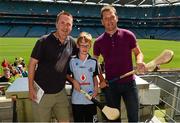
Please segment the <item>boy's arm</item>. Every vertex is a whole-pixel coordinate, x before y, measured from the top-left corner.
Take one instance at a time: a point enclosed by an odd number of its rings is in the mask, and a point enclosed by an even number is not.
[[[72,70],[73,72],[72,68],[73,70],[72,64],[70,59],[70,63],[69,63],[66,77],[68,80],[68,81],[72,83],[74,88],[75,89],[80,92],[80,86],[79,82],[75,80],[72,76],[73,73]]]
[[[79,81],[77,81],[72,77],[68,74],[67,73],[66,77],[68,80],[69,81],[73,84],[74,89],[75,89],[80,92],[80,84],[77,82]]]

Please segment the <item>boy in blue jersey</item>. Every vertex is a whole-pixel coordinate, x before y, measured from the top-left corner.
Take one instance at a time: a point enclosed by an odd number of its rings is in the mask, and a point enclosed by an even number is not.
[[[81,89],[92,95],[94,97],[96,97],[98,92],[98,82],[96,77],[99,73],[98,69],[98,65],[96,59],[93,59],[89,54],[89,49],[91,48],[92,42],[92,37],[89,33],[85,32],[81,32],[77,40],[77,46],[79,49],[79,50],[78,54],[72,57],[70,61],[68,73],[67,77],[69,81],[71,81],[73,85],[72,100],[72,109],[74,118],[74,122],[92,122],[94,121],[94,117],[96,114],[97,113],[96,108],[92,101],[88,100],[80,91],[80,89]],[[72,76],[72,77],[70,76],[71,74]]]

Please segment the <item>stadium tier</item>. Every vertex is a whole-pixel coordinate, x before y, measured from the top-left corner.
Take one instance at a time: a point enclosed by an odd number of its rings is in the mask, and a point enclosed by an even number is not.
[[[102,24],[101,26],[100,10],[103,4],[91,4],[67,2],[53,2],[33,1],[17,0],[19,1],[13,0],[14,1],[9,0],[7,1],[5,0],[0,2],[0,37],[37,37],[55,30],[55,21],[57,13],[63,10],[71,13],[74,17],[74,25],[72,33],[72,36],[76,37],[82,31],[86,31],[91,33],[95,37],[101,34],[104,30]],[[126,6],[122,3],[121,7],[114,3],[115,8],[116,7],[119,18],[119,25],[120,27],[129,29],[135,33],[138,39],[139,38],[167,39],[176,40],[180,40],[180,6],[171,4],[164,6],[148,6],[144,7],[136,5],[137,6]],[[107,0],[106,3],[111,3],[111,0]]]

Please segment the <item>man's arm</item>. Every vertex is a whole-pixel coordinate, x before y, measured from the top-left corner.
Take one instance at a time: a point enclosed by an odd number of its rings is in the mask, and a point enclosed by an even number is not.
[[[137,47],[133,48],[132,50],[135,56],[136,60],[136,65],[138,73],[144,74],[146,70],[145,71],[145,66],[143,53],[142,53],[138,44],[137,43]]]
[[[95,76],[93,77],[94,87],[94,92],[92,96],[94,98],[97,96],[98,92],[98,83],[97,76]]]
[[[33,100],[36,99],[36,93],[34,87],[34,80],[36,65],[38,64],[38,60],[35,59],[31,57],[30,60],[28,68],[28,76],[29,90],[29,98]]]

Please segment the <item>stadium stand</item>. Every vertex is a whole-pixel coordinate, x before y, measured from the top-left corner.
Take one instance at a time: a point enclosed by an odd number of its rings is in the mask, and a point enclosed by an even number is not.
[[[43,0],[39,1],[13,0],[2,0],[0,3],[0,37],[37,37],[55,30],[55,22],[56,16],[58,12],[64,10],[70,12],[74,17],[74,27],[72,32],[72,36],[77,37],[80,31],[87,31],[91,33],[95,37],[101,34],[104,30],[102,24],[101,26],[100,10],[102,6],[108,3],[112,4],[116,7],[120,21],[119,25],[120,27],[129,29],[135,33],[138,38],[148,38],[174,40],[180,40],[180,4],[175,0],[171,3],[170,1],[169,3],[165,2],[166,6],[162,1],[155,0],[152,3],[152,0],[146,0],[143,2],[128,0],[112,1],[114,0],[90,0],[82,1],[84,0],[74,1],[65,0],[64,2],[59,0],[50,1],[43,2]]]
[[[39,37],[45,34],[47,34],[47,27],[41,26],[32,26],[29,31],[27,35],[27,37],[34,37],[38,36]]]
[[[14,26],[14,28],[13,26],[9,32],[8,32],[6,36],[11,37],[24,37],[28,29],[28,27],[26,26]]]
[[[7,34],[8,31],[9,33],[10,27],[11,26],[4,25],[0,25],[0,36],[2,37]]]

